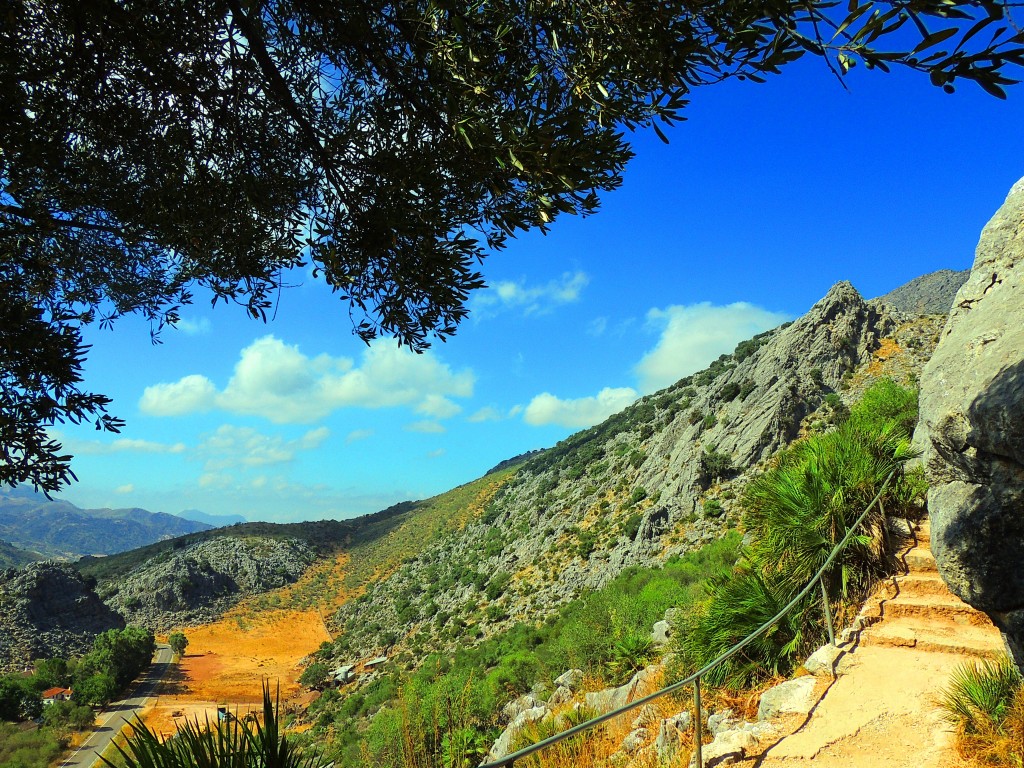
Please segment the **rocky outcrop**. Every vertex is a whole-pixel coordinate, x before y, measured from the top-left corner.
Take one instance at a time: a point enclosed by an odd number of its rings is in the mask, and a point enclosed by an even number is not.
[[[87,652],[96,636],[106,630],[125,627],[124,619],[103,603],[87,581],[69,565],[51,562],[29,564],[21,571],[0,571],[0,671],[18,671],[33,659],[55,657],[67,658]]]
[[[957,596],[988,614],[1001,630],[1018,664],[1024,666],[1024,508],[1024,284],[1024,182],[1019,181],[982,233],[970,278],[958,292],[940,343],[921,377],[921,412],[916,439],[924,450],[924,461],[930,485],[928,501],[932,524],[932,549],[942,576]]]
[[[316,558],[313,550],[295,539],[282,540],[263,537],[221,537],[146,561],[122,579],[104,585],[104,599],[133,623],[160,632],[182,625],[212,621],[241,598],[294,583]]]

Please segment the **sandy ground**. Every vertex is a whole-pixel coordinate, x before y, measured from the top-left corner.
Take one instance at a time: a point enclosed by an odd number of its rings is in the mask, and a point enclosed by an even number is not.
[[[820,687],[821,697],[810,718],[799,717],[791,719],[786,730],[796,732],[771,744],[741,765],[762,768],[790,768],[806,765],[822,768],[951,768],[961,765],[951,747],[953,732],[943,720],[936,702],[937,691],[946,683],[953,668],[970,658],[962,655],[872,646],[858,648],[850,655],[848,673]]]
[[[298,663],[330,637],[317,610],[297,611],[270,611],[254,617],[244,609],[237,609],[217,622],[183,630],[189,642],[186,654],[167,676],[152,707],[143,714],[143,719],[150,728],[159,733],[172,733],[181,717],[215,719],[218,703],[241,715],[252,709],[262,709],[262,682],[267,680],[273,691],[279,683],[283,709],[302,698],[302,692],[296,680],[303,670]]]

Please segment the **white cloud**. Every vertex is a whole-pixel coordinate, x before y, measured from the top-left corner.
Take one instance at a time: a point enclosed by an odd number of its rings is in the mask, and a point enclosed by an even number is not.
[[[213,407],[216,397],[216,389],[212,382],[204,376],[195,374],[186,376],[174,383],[160,383],[146,388],[138,406],[143,413],[155,416],[176,416],[206,411]]]
[[[498,421],[502,420],[502,414],[495,408],[491,406],[487,406],[480,409],[468,417],[468,421],[472,423],[478,423]]]
[[[49,433],[53,438],[63,443],[68,450],[77,455],[103,455],[128,452],[158,454],[181,454],[187,450],[187,446],[181,442],[170,444],[135,438],[118,438],[108,442],[79,439],[63,435],[58,431],[54,430]]]
[[[375,431],[368,429],[360,429],[349,432],[345,439],[346,444],[349,444],[372,437]]]
[[[206,335],[211,332],[212,326],[208,318],[203,317],[196,320],[185,318],[179,320],[175,327],[187,335],[193,336],[200,335]]]
[[[446,431],[444,426],[435,421],[427,420],[422,420],[408,424],[403,428],[407,431],[428,434],[440,434]]]
[[[114,489],[114,492],[118,494],[128,494],[134,492],[134,485],[129,483],[119,486]]]
[[[196,451],[196,456],[204,461],[204,467],[208,474],[230,469],[241,469],[286,463],[292,461],[298,452],[318,449],[331,432],[324,426],[309,431],[296,440],[286,440],[279,436],[268,436],[248,427],[240,427],[224,424],[203,439]],[[215,483],[211,476],[206,482]],[[199,483],[205,484],[202,477]]]
[[[430,452],[427,455],[428,458],[439,458],[445,455],[445,449],[437,449]]]
[[[179,415],[217,408],[233,413],[262,416],[276,423],[306,423],[322,419],[335,410],[346,407],[373,408],[411,406],[424,415],[442,418],[444,413],[454,415],[460,407],[448,398],[466,398],[472,396],[475,379],[471,369],[455,372],[429,352],[418,354],[390,343],[372,345],[364,352],[358,368],[351,359],[323,354],[310,358],[295,347],[269,335],[255,341],[243,350],[226,387],[219,393],[211,381],[202,375],[187,376],[175,383],[162,383],[146,388],[139,405],[143,412],[161,416]]]
[[[655,347],[644,355],[635,368],[643,392],[651,392],[669,385],[681,378],[704,368],[724,353],[732,352],[738,343],[790,319],[786,314],[767,310],[745,302],[716,306],[706,302],[687,306],[672,305],[664,309],[651,309],[647,316],[648,325],[662,331]]]
[[[588,325],[587,330],[588,334],[595,337],[599,337],[604,334],[608,326],[608,318],[603,316],[592,319]]]
[[[543,285],[529,286],[523,281],[499,281],[474,295],[472,302],[474,312],[493,313],[503,309],[519,309],[525,314],[543,313],[559,305],[575,302],[579,300],[583,289],[589,284],[589,277],[583,271],[565,272],[559,280],[553,280]]]
[[[440,419],[450,418],[456,415],[462,411],[462,407],[441,395],[431,394],[426,396],[420,404],[415,407],[415,411],[419,414],[433,418]]]
[[[536,426],[552,424],[572,428],[579,428],[592,426],[629,405],[639,397],[639,393],[631,388],[611,388],[605,387],[596,396],[564,400],[546,392],[534,397],[525,409],[524,420],[529,424]]]

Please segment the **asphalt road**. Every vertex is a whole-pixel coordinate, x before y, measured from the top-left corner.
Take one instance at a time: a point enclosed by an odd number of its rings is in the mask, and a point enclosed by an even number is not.
[[[141,678],[134,684],[130,697],[110,704],[98,717],[98,724],[92,734],[70,755],[60,765],[64,768],[92,768],[95,764],[106,765],[99,761],[99,756],[120,731],[126,721],[130,720],[141,711],[152,694],[156,686],[170,666],[172,655],[170,647],[166,645],[158,645],[155,660]]]

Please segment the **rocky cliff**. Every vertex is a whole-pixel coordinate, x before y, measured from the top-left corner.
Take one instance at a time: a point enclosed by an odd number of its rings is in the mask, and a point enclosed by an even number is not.
[[[1019,665],[1024,666],[1024,424],[1024,178],[1012,188],[1007,199],[982,232],[970,278],[959,291],[939,344],[921,379],[921,413],[916,439],[924,448],[924,461],[930,485],[928,501],[932,522],[932,548],[944,579],[960,598],[987,613],[1002,631]]]
[[[97,634],[112,628],[123,628],[125,623],[122,617],[102,603],[89,582],[69,565],[51,562],[29,564],[21,571],[0,571],[0,670],[7,671],[21,670],[31,659],[57,656],[65,658],[87,652]]]
[[[221,537],[191,545],[179,551],[166,551],[142,564],[123,577],[103,583],[100,593],[108,605],[123,615],[132,623],[160,632],[179,626],[213,620],[242,598],[293,583],[315,559],[314,551],[299,540],[262,537]]]
[[[495,633],[521,619],[539,620],[585,590],[601,587],[628,566],[655,564],[718,537],[737,520],[732,506],[747,473],[805,430],[823,429],[858,389],[858,377],[874,365],[874,375],[886,374],[887,359],[901,357],[905,374],[914,378],[933,348],[941,319],[913,320],[879,303],[866,303],[848,283],[839,283],[800,320],[743,343],[703,371],[641,400],[598,426],[575,435],[551,449],[528,459],[475,522],[431,545],[358,600],[342,607],[334,619],[342,631],[337,656],[373,654],[391,645],[409,643],[438,650]]]

